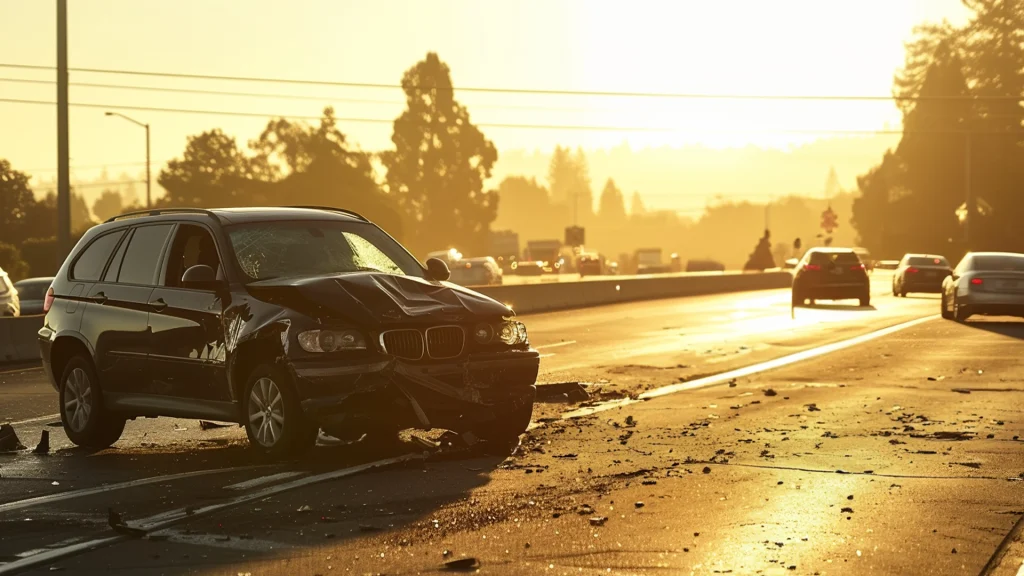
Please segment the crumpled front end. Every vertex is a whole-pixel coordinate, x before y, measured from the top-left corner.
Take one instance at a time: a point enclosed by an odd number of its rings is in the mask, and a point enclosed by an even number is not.
[[[475,430],[532,408],[536,393],[535,385],[539,368],[539,354],[532,350],[511,350],[500,352],[472,354],[449,362],[420,363],[378,353],[353,364],[339,365],[336,361],[304,360],[291,362],[303,410],[312,420],[333,435],[343,437],[369,432],[410,428],[441,428],[461,432]]]

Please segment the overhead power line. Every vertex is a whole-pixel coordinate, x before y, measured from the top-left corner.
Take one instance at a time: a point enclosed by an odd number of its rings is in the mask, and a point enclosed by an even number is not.
[[[452,90],[467,92],[572,96],[724,100],[779,100],[802,101],[920,101],[936,100],[943,101],[971,100],[976,101],[1022,101],[1024,98],[1011,96],[1005,97],[929,97],[889,95],[885,96],[867,95],[789,95],[767,94],[693,93],[646,92],[634,91],[595,91],[551,89],[489,87],[452,87]],[[402,89],[402,85],[397,84],[258,77],[199,74],[92,68],[68,68],[71,72],[216,81],[247,82],[377,89]],[[20,64],[0,63],[0,68],[53,71],[52,66]],[[436,87],[415,87],[421,90],[438,90]]]

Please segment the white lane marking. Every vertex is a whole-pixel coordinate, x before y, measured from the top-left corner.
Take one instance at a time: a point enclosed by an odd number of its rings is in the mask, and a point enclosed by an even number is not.
[[[36,417],[24,420],[11,422],[6,422],[13,426],[55,419],[60,421],[60,414],[54,414]]]
[[[551,357],[557,354],[553,353],[549,353],[547,354],[541,354],[537,357],[540,358],[544,358]]]
[[[909,321],[845,340],[806,350],[764,362],[715,375],[686,382],[669,385],[642,393],[635,400],[627,398],[605,404],[580,409],[563,414],[562,419],[572,419],[675,393],[719,384],[737,378],[748,376],[835,352],[910,328],[935,319],[940,316],[934,315]]]
[[[241,467],[214,469],[204,470],[152,477],[82,489],[63,492],[35,497],[17,501],[0,504],[0,513],[23,509],[40,505],[113,491],[163,482],[168,482],[188,478],[213,474],[239,471],[252,470],[269,467],[271,465],[254,465]]]
[[[575,344],[578,342],[575,340],[571,340],[569,341],[565,341],[557,343],[535,346],[534,348],[537,350],[548,348],[553,348]]]
[[[167,511],[133,522],[132,527],[140,529],[148,533],[166,528],[176,523],[189,519],[194,519],[218,511],[261,499],[316,483],[346,477],[375,468],[412,460],[425,458],[423,454],[409,454],[315,475],[308,476],[235,497],[226,501],[193,509],[190,507]],[[55,548],[5,564],[0,565],[0,576],[17,573],[36,566],[48,564],[60,559],[82,552],[110,545],[133,537],[121,534],[95,539],[63,547]]]
[[[275,483],[280,480],[284,480],[307,474],[303,471],[287,471],[276,474],[255,478],[227,486],[222,489],[229,490],[233,490],[237,491],[246,490],[267,484]]]
[[[1022,559],[1020,568],[1018,570],[1016,574],[1016,576],[1024,576],[1024,559]]]
[[[257,552],[259,551],[294,548],[291,544],[266,540],[215,535],[211,534],[191,534],[175,530],[161,530],[154,533],[150,536],[166,536],[168,541],[178,543],[217,548]]]

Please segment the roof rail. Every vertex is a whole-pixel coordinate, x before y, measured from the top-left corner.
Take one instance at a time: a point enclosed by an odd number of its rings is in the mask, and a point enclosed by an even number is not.
[[[283,206],[286,208],[309,209],[323,210],[341,213],[358,219],[362,221],[369,222],[368,219],[357,212],[341,208],[326,206],[304,205],[296,205],[292,206]]]
[[[205,214],[215,219],[219,219],[213,211],[199,208],[166,208],[164,209],[154,209],[135,211],[122,214],[110,218],[103,223],[113,222],[118,220],[142,217],[147,216],[154,216],[166,214],[183,213]]]

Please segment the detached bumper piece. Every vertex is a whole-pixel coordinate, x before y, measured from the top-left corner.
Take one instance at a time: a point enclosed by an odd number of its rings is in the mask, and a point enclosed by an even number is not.
[[[418,363],[382,356],[379,361],[347,366],[330,365],[325,363],[293,365],[302,408],[308,416],[326,430],[337,432],[339,436],[349,436],[365,432],[411,428],[441,428],[463,432],[532,408],[536,394],[535,384],[539,367],[539,355],[534,351],[511,351],[476,355],[447,363]]]

